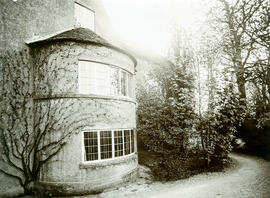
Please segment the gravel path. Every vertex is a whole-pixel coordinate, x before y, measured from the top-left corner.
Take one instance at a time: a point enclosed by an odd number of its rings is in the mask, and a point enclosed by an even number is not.
[[[86,198],[125,198],[123,197],[132,198],[270,198],[270,162],[258,158],[245,155],[233,154],[230,156],[237,161],[237,166],[223,172],[215,173],[201,174],[188,179],[171,182],[162,183],[158,182],[152,182],[143,174],[136,183],[128,184],[123,187],[105,192],[98,195],[86,196]],[[144,172],[143,170],[139,172]]]

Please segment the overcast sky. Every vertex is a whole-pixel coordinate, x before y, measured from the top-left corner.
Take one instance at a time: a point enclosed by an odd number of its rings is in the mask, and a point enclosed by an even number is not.
[[[165,54],[168,48],[170,41],[170,34],[172,26],[176,20],[184,28],[191,34],[197,34],[200,24],[204,20],[209,1],[205,0],[103,0],[104,5],[110,18],[111,22],[117,31],[133,44],[153,50],[160,54]]]

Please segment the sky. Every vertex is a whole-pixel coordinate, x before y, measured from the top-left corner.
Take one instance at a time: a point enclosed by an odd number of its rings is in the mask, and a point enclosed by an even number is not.
[[[146,49],[152,50],[157,53],[163,55],[167,53],[170,44],[172,28],[176,21],[184,29],[191,34],[198,34],[201,24],[205,17],[209,1],[203,0],[102,0],[112,24],[118,33],[121,35],[133,45],[143,47]]]

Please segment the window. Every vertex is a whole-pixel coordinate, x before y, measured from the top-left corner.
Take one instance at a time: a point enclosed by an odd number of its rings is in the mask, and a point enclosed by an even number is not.
[[[131,135],[131,153],[135,152],[134,151],[134,130],[132,130],[130,131]]]
[[[76,24],[77,25],[81,27],[90,29],[90,30],[94,31],[95,22],[94,24],[95,19],[95,15],[94,11],[83,6],[77,3],[75,3],[74,8],[75,12],[75,16]]]
[[[112,136],[111,131],[100,131],[100,147],[101,159],[105,159],[112,158]]]
[[[98,141],[97,132],[87,132],[85,133],[84,134],[84,140],[85,152],[86,156],[85,157],[86,161],[98,160]]]
[[[130,143],[131,143],[130,140],[130,130],[124,130],[124,138],[125,150],[125,154],[130,154],[130,146],[131,148]]]
[[[133,77],[130,73],[123,70],[119,68],[100,63],[93,62],[87,61],[79,61],[78,82],[78,87],[79,93],[88,94],[94,94],[112,96],[126,96],[133,97],[133,92],[132,77]]]
[[[114,139],[115,153],[115,157],[123,156],[123,147],[124,149],[123,142],[123,138],[122,131],[114,131]]]
[[[120,76],[121,82],[121,95],[126,96],[127,94],[127,73],[123,71],[121,71],[121,78]]]
[[[83,132],[83,143],[84,143],[83,147],[84,161],[95,161],[100,160],[111,159],[131,154],[135,152],[134,146],[135,138],[134,134],[134,130],[128,130],[130,129],[126,130],[111,130]]]

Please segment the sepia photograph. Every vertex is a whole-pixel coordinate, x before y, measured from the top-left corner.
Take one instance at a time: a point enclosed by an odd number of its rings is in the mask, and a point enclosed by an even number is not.
[[[0,198],[205,198],[270,198],[270,0],[0,0],[0,166]]]

